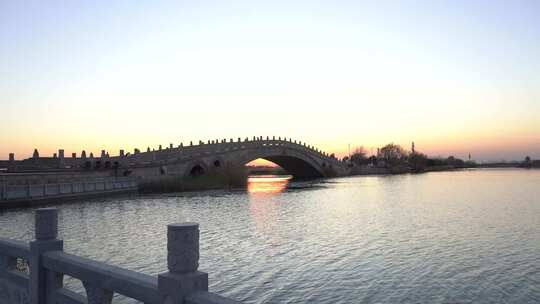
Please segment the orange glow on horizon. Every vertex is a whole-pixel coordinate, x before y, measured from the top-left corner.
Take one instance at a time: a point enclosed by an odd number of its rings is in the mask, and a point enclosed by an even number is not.
[[[246,166],[256,166],[273,167],[279,167],[278,165],[270,161],[263,159],[256,159],[246,164]]]
[[[366,1],[279,3],[250,3],[251,10],[246,10],[243,2],[214,4],[209,14],[207,5],[182,1],[169,1],[162,5],[125,2],[111,7],[108,3],[64,5],[40,2],[29,5],[0,5],[2,13],[1,25],[11,34],[0,37],[0,160],[5,160],[12,151],[18,160],[30,157],[35,147],[45,157],[63,149],[68,157],[72,152],[99,155],[101,150],[117,156],[120,149],[130,152],[174,144],[212,140],[261,136],[292,137],[340,158],[348,154],[348,147],[365,146],[370,153],[391,142],[409,149],[413,140],[425,154],[463,156],[469,152],[479,160],[540,158],[540,70],[537,8],[534,4],[494,3],[467,5],[452,3],[412,6],[407,1],[392,3],[393,10]],[[34,16],[37,7],[47,13]],[[86,22],[101,15],[99,23]],[[462,14],[464,6],[475,14]],[[71,16],[65,24],[63,16]]]

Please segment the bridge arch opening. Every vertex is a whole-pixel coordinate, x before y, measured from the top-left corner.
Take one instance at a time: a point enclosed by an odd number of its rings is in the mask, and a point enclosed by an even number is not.
[[[258,158],[245,164],[248,176],[272,175],[292,175],[288,171],[277,164],[268,160],[262,158]]]
[[[207,172],[206,171],[201,165],[197,164],[198,165],[193,166],[190,171],[189,174],[190,177],[198,177],[203,175]]]
[[[259,163],[269,163],[281,169],[286,175],[290,175],[296,179],[317,178],[326,176],[325,172],[326,168],[323,167],[314,160],[313,160],[308,157],[294,155],[278,154],[269,154],[265,155],[256,155],[260,157],[253,160],[249,160],[246,164]]]
[[[202,176],[206,176],[208,180],[215,180],[219,182],[244,184],[248,180],[250,176],[261,175],[273,175],[288,176],[294,179],[308,179],[334,176],[331,165],[327,160],[316,155],[293,149],[289,149],[281,147],[266,147],[258,149],[248,149],[245,151],[232,151],[230,155],[217,155],[201,157],[186,164],[183,175],[185,177],[196,178]]]

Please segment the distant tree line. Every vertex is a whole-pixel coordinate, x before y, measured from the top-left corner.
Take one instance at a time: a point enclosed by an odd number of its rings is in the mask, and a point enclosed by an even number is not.
[[[350,164],[353,166],[362,166],[369,165],[397,169],[402,172],[408,171],[417,172],[422,172],[428,170],[474,167],[477,165],[472,161],[467,161],[451,156],[447,158],[434,157],[429,157],[425,154],[417,151],[408,151],[399,145],[391,143],[379,149],[377,155],[373,155],[369,156],[364,147],[359,147],[354,150],[350,157]],[[349,157],[345,157],[344,160],[349,160]]]
[[[519,167],[526,168],[540,168],[540,160],[533,160],[528,156],[526,156],[524,160],[519,164]]]

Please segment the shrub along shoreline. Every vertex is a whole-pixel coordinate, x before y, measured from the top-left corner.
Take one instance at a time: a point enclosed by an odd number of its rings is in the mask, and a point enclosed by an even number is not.
[[[139,183],[139,192],[144,193],[160,193],[173,192],[196,191],[235,188],[241,187],[247,185],[248,171],[244,166],[238,166],[227,164],[222,167],[213,169],[198,176],[168,176]]]

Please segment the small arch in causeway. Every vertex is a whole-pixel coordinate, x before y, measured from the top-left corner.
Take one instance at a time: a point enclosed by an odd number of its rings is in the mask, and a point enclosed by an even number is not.
[[[196,177],[204,175],[206,173],[204,168],[200,165],[196,164],[198,165],[193,166],[191,170],[190,171],[189,175],[192,177]]]

